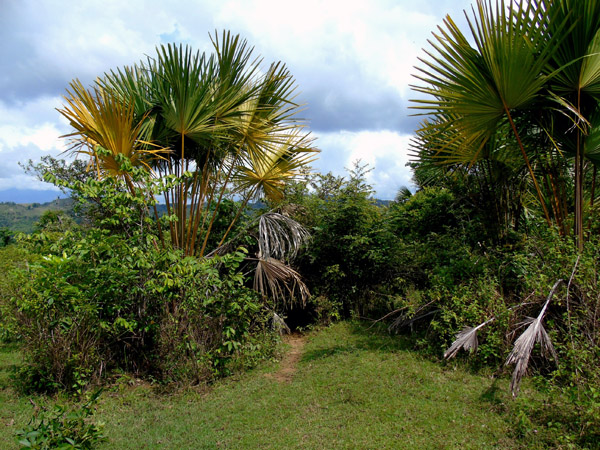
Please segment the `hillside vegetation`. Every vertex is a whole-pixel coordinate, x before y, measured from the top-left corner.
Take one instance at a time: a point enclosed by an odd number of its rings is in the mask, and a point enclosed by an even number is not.
[[[57,199],[50,202],[42,203],[36,203],[22,204],[11,202],[6,202],[0,203],[0,228],[7,228],[14,232],[30,233],[34,231],[35,225],[40,219],[45,212],[50,211],[63,211],[68,213],[72,213],[73,207],[73,199]]]
[[[22,395],[70,395],[75,401],[73,414],[59,404],[53,411],[41,410],[19,435],[25,447],[102,445],[104,432],[93,416],[96,404],[119,448],[147,438],[155,445],[205,445],[322,446],[421,446],[480,447],[532,445],[568,448],[598,448],[600,440],[600,189],[596,189],[600,147],[600,3],[572,0],[499,2],[479,1],[467,16],[466,35],[447,17],[418,68],[417,107],[426,114],[412,144],[415,192],[403,187],[389,204],[378,204],[369,181],[370,168],[357,161],[345,177],[311,172],[309,164],[318,154],[294,103],[294,80],[281,62],[263,68],[244,39],[227,32],[212,37],[213,52],[195,52],[188,46],[158,46],[156,57],[106,73],[87,88],[77,80],[71,81],[60,112],[72,125],[73,153],[90,158],[91,172],[84,162],[46,159],[32,169],[42,178],[71,193],[85,219],[78,224],[57,213],[44,213],[34,232],[11,243],[4,232],[0,280],[0,336],[24,356],[15,373],[15,389]],[[275,355],[279,332],[337,324],[308,343],[294,374],[240,377],[240,383],[223,389],[223,378],[261,366]],[[205,398],[173,397],[172,403],[152,398],[153,388],[173,389],[217,385]],[[152,388],[121,392],[113,398],[97,388],[114,386],[116,378]],[[353,326],[357,320],[387,334],[384,338]],[[255,416],[272,426],[277,438],[255,424]],[[169,431],[145,425],[164,421]],[[135,415],[129,402],[147,407]],[[242,404],[231,396],[232,392],[251,400]],[[258,198],[265,208],[249,208]],[[166,214],[156,205],[165,198]],[[481,373],[495,376],[483,384]]]

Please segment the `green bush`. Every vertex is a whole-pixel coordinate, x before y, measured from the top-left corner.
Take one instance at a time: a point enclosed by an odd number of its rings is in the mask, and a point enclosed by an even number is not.
[[[103,434],[103,425],[89,421],[94,411],[94,406],[101,391],[97,391],[87,397],[85,402],[77,407],[70,409],[63,405],[57,404],[51,409],[40,408],[34,405],[36,410],[27,427],[15,433],[22,450],[28,449],[43,450],[58,449],[67,450],[74,449],[91,450],[98,444],[106,440]]]
[[[16,272],[12,278],[15,289],[7,303],[10,321],[23,340],[26,362],[18,377],[24,390],[53,391],[60,389],[79,390],[91,381],[97,380],[113,368],[168,381],[198,381],[227,373],[237,356],[246,350],[254,354],[271,351],[266,338],[264,348],[250,334],[265,335],[267,313],[254,292],[245,287],[245,281],[239,269],[246,255],[242,248],[223,256],[200,259],[184,256],[183,252],[161,245],[155,221],[148,213],[151,200],[142,192],[132,194],[117,180],[108,178],[102,181],[88,180],[76,185],[81,200],[92,198],[95,204],[88,209],[93,226],[75,226],[60,231],[43,223],[36,233],[22,240],[21,245],[42,257],[36,262]]]
[[[373,191],[366,181],[367,168],[357,163],[347,179],[330,175],[316,175],[310,182],[314,192],[309,195],[299,196],[297,186],[291,198],[301,204],[288,205],[286,209],[294,213],[295,218],[311,229],[312,238],[299,262],[300,270],[310,288],[313,298],[309,305],[315,318],[327,322],[330,318],[373,315],[381,313],[386,308],[381,303],[382,296],[375,292],[383,281],[388,279],[391,267],[388,262],[389,236],[384,226],[382,211],[373,198]]]
[[[148,288],[160,294],[167,307],[160,320],[157,339],[157,366],[160,370],[162,378],[171,381],[184,380],[196,382],[216,376],[227,374],[231,368],[231,360],[243,350],[256,351],[250,344],[252,334],[259,334],[267,329],[267,311],[263,309],[255,292],[244,286],[244,279],[238,268],[246,253],[239,251],[224,256],[201,260],[187,257],[173,265],[168,272],[163,272],[149,283]]]
[[[6,247],[0,248],[0,341],[8,342],[18,340],[20,337],[14,314],[12,312],[11,300],[20,287],[18,280],[14,277],[14,272],[25,267],[36,259],[37,255],[31,253],[19,245],[14,244]]]

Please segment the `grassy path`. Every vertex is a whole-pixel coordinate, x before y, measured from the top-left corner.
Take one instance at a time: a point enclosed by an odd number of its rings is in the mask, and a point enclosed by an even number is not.
[[[106,423],[105,431],[110,440],[102,449],[215,449],[219,448],[302,449],[451,449],[520,448],[519,443],[511,438],[508,424],[499,411],[508,397],[506,384],[495,385],[487,378],[472,375],[461,370],[445,369],[403,348],[399,339],[371,334],[360,327],[342,323],[311,335],[302,342],[290,341],[288,357],[280,365],[272,364],[234,379],[225,380],[204,391],[192,390],[171,395],[159,394],[147,386],[115,388],[114,392],[105,392],[100,402],[96,419]],[[7,415],[2,413],[3,427],[0,434],[0,447],[9,442],[14,426],[7,426]],[[23,400],[12,398],[12,404],[0,407],[20,412]]]
[[[277,371],[271,373],[267,373],[266,376],[275,380],[282,382],[291,382],[295,373],[296,373],[298,368],[297,366],[301,359],[306,341],[305,337],[298,334],[287,336],[284,337],[284,342],[290,347],[284,354]]]

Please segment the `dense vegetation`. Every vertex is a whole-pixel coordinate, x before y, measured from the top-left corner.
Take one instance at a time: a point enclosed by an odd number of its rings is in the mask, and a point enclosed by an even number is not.
[[[12,243],[5,233],[0,286],[2,339],[19,341],[26,359],[17,376],[22,391],[70,391],[79,395],[92,385],[105,384],[116,373],[128,373],[163,384],[201,384],[271,356],[282,316],[295,328],[353,318],[386,325],[389,333],[409,335],[411,347],[435,359],[458,357],[475,370],[494,370],[497,376],[512,370],[511,391],[517,397],[523,376],[532,374],[537,389],[555,400],[518,413],[522,426],[542,427],[563,444],[594,448],[600,438],[599,318],[600,304],[597,264],[600,251],[595,190],[600,70],[600,3],[564,0],[499,4],[479,2],[469,19],[472,43],[448,17],[421,68],[418,106],[428,113],[415,139],[413,169],[417,192],[401,189],[393,203],[379,205],[367,181],[369,168],[357,162],[346,177],[310,173],[307,166],[315,152],[294,115],[293,82],[284,67],[277,63],[264,72],[252,61],[245,42],[226,33],[214,42],[214,54],[195,54],[187,47],[159,47],[157,58],[108,73],[88,90],[74,80],[61,113],[72,123],[75,154],[90,156],[95,172],[86,172],[84,164],[47,159],[30,170],[74,195],[81,224],[57,213],[43,215],[35,232]],[[266,209],[253,211],[247,205],[260,198]],[[158,199],[166,199],[166,213],[159,214]]]

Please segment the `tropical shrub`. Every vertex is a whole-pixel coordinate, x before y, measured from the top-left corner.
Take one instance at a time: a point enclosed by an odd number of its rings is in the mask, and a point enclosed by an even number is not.
[[[17,280],[14,276],[14,272],[24,268],[36,259],[38,255],[32,254],[17,244],[12,244],[6,247],[0,248],[0,341],[11,341],[19,339],[19,333],[16,321],[12,313],[11,298],[18,290],[20,286]]]
[[[381,305],[381,297],[376,293],[379,284],[389,276],[390,265],[386,261],[389,250],[388,235],[383,225],[383,216],[373,197],[373,191],[366,181],[367,168],[357,163],[347,178],[316,174],[309,182],[313,192],[305,196],[292,195],[290,200],[300,202],[281,206],[311,230],[311,238],[297,265],[314,295],[310,305],[316,315],[326,321],[331,317],[350,317],[356,315],[363,316],[386,310]]]
[[[161,246],[156,223],[149,212],[154,200],[142,188],[131,192],[125,181],[109,177],[103,180],[90,179],[73,183],[70,188],[76,191],[81,202],[95,202],[85,210],[94,226],[82,227],[75,226],[65,232],[43,227],[22,241],[22,245],[43,257],[15,275],[15,290],[9,302],[15,328],[23,340],[27,364],[21,370],[20,378],[25,388],[39,390],[76,389],[116,368],[167,380],[200,381],[227,372],[231,360],[245,349],[251,332],[265,333],[266,313],[254,292],[247,288],[238,267],[246,255],[242,248],[222,256],[200,259],[185,257],[181,251]],[[131,180],[144,180],[146,186],[153,186],[144,169],[131,169]],[[259,344],[255,342],[252,350],[255,354]],[[262,349],[267,353],[271,347],[267,345]],[[172,220],[168,215],[160,220]]]

